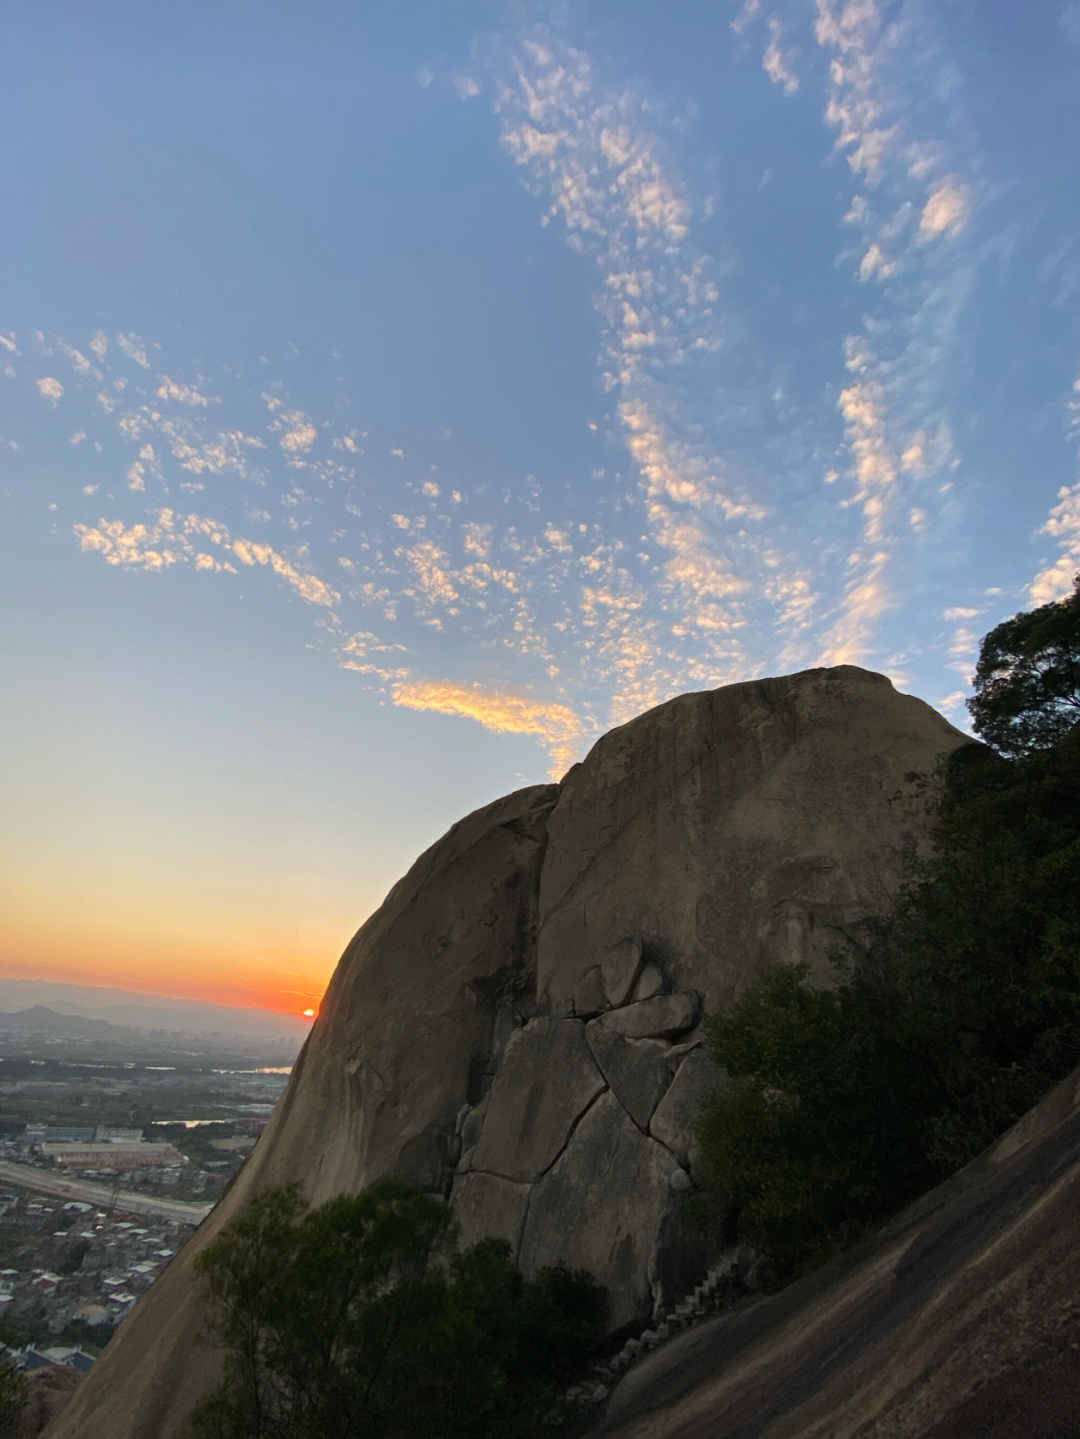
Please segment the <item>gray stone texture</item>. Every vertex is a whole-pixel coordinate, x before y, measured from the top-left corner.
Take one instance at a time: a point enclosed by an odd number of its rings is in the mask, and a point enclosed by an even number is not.
[[[633,1003],[604,1014],[598,1022],[608,1028],[629,1038],[671,1038],[686,1032],[696,1024],[701,1013],[701,996],[693,991],[683,991]]]
[[[574,1011],[578,1016],[589,1018],[608,1008],[608,1002],[600,966],[594,965],[586,969],[579,978],[574,993]]]
[[[925,801],[904,775],[931,772],[940,754],[964,738],[924,702],[897,692],[886,678],[849,665],[745,683],[673,699],[607,734],[565,778],[548,826],[549,842],[541,879],[538,960],[540,995],[554,1001],[573,994],[580,956],[601,953],[612,937],[634,930],[649,938],[650,958],[662,963],[674,988],[699,990],[712,1010],[749,981],[764,960],[808,960],[824,978],[829,949],[852,918],[880,912],[896,889],[906,848],[926,841]]]
[[[467,1248],[487,1236],[508,1240],[515,1258],[518,1252],[531,1187],[484,1173],[473,1172],[456,1177],[451,1193],[450,1201],[460,1223],[460,1241],[462,1248]]]
[[[648,1040],[632,1040],[609,1029],[599,1022],[592,1022],[586,1028],[586,1037],[593,1055],[612,1092],[639,1128],[647,1129],[655,1108],[672,1081],[674,1070],[669,1059],[667,1047]]]
[[[472,1158],[473,1168],[520,1182],[532,1182],[551,1166],[565,1145],[572,1125],[605,1085],[586,1041],[583,1022],[539,1017],[511,1037],[494,1078],[481,1134]]]
[[[609,1005],[616,1007],[625,1004],[631,995],[643,965],[643,944],[640,935],[632,934],[621,939],[608,950],[601,964],[603,984]]]
[[[666,987],[662,973],[656,964],[646,963],[642,969],[633,990],[631,997],[635,1000],[643,1000],[651,998],[664,992]]]
[[[663,1147],[642,1134],[610,1092],[600,1097],[580,1121],[564,1154],[532,1192],[525,1224],[520,1261],[526,1276],[559,1261],[574,1269],[587,1269],[610,1291],[609,1323],[612,1330],[654,1309],[649,1272],[656,1237],[675,1199],[669,1180],[677,1164]]]
[[[725,1075],[702,1047],[691,1051],[682,1061],[669,1088],[653,1114],[649,1126],[649,1133],[669,1148],[682,1165],[697,1179],[696,1167],[699,1151],[695,1133],[702,1103],[708,1093],[724,1084]]]

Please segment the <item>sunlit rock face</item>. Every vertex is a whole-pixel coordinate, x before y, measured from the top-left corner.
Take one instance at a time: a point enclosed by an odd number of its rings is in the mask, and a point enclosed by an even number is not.
[[[809,960],[824,980],[829,950],[853,923],[885,908],[900,879],[903,853],[926,839],[926,811],[907,773],[928,770],[963,737],[921,701],[900,695],[881,677],[845,666],[677,698],[605,736],[560,785],[525,789],[469,815],[421,857],[349,944],[279,1108],[232,1190],[140,1304],[49,1433],[51,1439],[169,1439],[218,1373],[192,1268],[195,1257],[255,1191],[297,1179],[315,1203],[393,1172],[452,1199],[466,1244],[491,1233],[507,1238],[526,1272],[559,1262],[590,1269],[610,1290],[612,1327],[647,1318],[695,1281],[708,1256],[681,1216],[694,1179],[693,1114],[715,1073],[700,1048],[700,1014],[736,993],[766,960]]]

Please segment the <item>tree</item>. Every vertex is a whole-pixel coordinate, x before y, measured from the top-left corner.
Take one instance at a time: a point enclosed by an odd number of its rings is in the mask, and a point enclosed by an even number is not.
[[[976,734],[1007,757],[1020,757],[1056,744],[1080,719],[1080,575],[1076,576],[1071,595],[1006,620],[984,637],[974,679],[974,696],[967,702]]]
[[[439,1434],[440,1439],[480,1439],[497,1434],[523,1439],[535,1434],[558,1394],[603,1331],[603,1295],[588,1276],[550,1270],[529,1284],[513,1265],[507,1244],[490,1239],[459,1254],[450,1206],[387,1178],[363,1192],[309,1210],[295,1185],[261,1194],[213,1242],[197,1263],[210,1291],[217,1336],[226,1353],[225,1381],[193,1414],[189,1431],[202,1439],[396,1439]]]

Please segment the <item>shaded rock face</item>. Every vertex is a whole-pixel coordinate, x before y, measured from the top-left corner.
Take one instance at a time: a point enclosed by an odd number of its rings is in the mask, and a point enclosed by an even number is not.
[[[347,947],[280,1105],[234,1187],[140,1304],[50,1432],[56,1438],[169,1439],[218,1372],[192,1267],[195,1257],[255,1191],[297,1179],[315,1204],[391,1172],[452,1199],[468,1244],[489,1233],[505,1237],[528,1274],[557,1261],[590,1269],[610,1290],[613,1328],[649,1317],[695,1281],[709,1256],[681,1217],[693,1170],[692,1117],[716,1074],[699,1049],[701,1007],[716,1007],[749,981],[763,961],[809,959],[825,977],[827,951],[853,922],[883,909],[899,880],[903,851],[925,839],[926,811],[904,774],[928,770],[963,738],[939,716],[880,677],[847,666],[681,697],[606,735],[560,785],[526,789],[471,814],[421,857]]]
[[[1065,1439],[1080,1431],[1080,1079],[1078,1070],[1050,1093],[982,1157],[919,1200],[855,1249],[773,1296],[728,1311],[661,1347],[616,1386],[599,1418],[595,1439],[856,1439]]]

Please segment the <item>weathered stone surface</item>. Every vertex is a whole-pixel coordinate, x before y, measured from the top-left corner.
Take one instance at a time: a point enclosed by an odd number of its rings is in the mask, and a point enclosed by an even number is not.
[[[725,1079],[724,1074],[702,1047],[693,1050],[683,1059],[671,1084],[652,1117],[649,1127],[650,1134],[670,1149],[682,1165],[696,1177],[696,1166],[699,1156],[696,1132],[702,1102],[709,1092],[720,1087]]]
[[[683,991],[678,993],[659,996],[631,1004],[604,1014],[597,1023],[629,1038],[674,1037],[691,1029],[697,1022],[701,1014],[701,996],[694,991]]]
[[[550,1172],[534,1187],[525,1223],[520,1262],[527,1276],[560,1261],[572,1268],[587,1268],[609,1291],[611,1329],[653,1309],[653,1296],[647,1273],[656,1235],[675,1199],[669,1179],[677,1167],[667,1150],[640,1132],[611,1093],[602,1095],[580,1121],[567,1148]]]
[[[820,975],[840,927],[881,910],[897,885],[904,848],[926,838],[924,801],[904,777],[910,771],[930,772],[940,755],[964,738],[921,700],[897,693],[886,678],[844,665],[678,697],[604,736],[564,780],[548,826],[549,844],[541,881],[538,956],[540,997],[572,996],[581,957],[602,951],[610,936],[636,929],[677,989],[699,989],[711,1010],[747,983],[764,960],[809,960]]]
[[[601,967],[604,988],[608,1002],[613,1006],[624,1005],[629,998],[643,966],[643,947],[640,934],[632,934],[623,938],[610,948],[604,958]]]
[[[586,969],[579,978],[574,995],[574,1011],[579,1016],[588,1018],[600,1013],[608,1007],[608,1003],[600,966],[594,965]]]
[[[563,1148],[574,1122],[606,1084],[591,1054],[581,1021],[537,1018],[511,1037],[494,1079],[481,1134],[473,1156],[473,1168],[520,1182],[532,1182],[550,1167]]]
[[[664,992],[666,988],[663,975],[657,965],[647,962],[643,967],[636,983],[631,997],[635,1000],[643,1000],[651,998]]]
[[[856,1249],[779,1293],[720,1315],[672,1341],[623,1377],[608,1402],[595,1439],[712,1439],[721,1434],[747,1439],[975,1439],[1060,1439],[1077,1434],[1080,1390],[1080,1071],[1075,1071],[984,1156],[904,1211]]]
[[[612,1092],[640,1129],[647,1129],[656,1106],[671,1083],[674,1072],[665,1047],[648,1040],[631,1040],[598,1022],[592,1022],[586,1028],[586,1037],[593,1055]]]
[[[460,1223],[460,1242],[464,1249],[486,1237],[507,1239],[516,1258],[520,1246],[521,1236],[531,1187],[484,1173],[472,1172],[458,1177],[454,1182],[450,1200]]]

